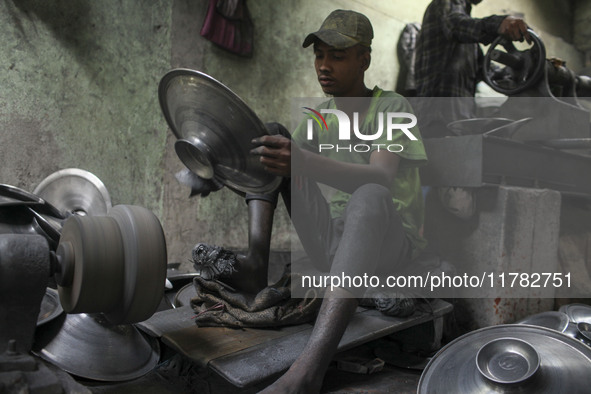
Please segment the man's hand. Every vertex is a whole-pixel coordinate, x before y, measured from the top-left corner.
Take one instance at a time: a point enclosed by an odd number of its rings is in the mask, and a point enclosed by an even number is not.
[[[280,135],[266,135],[252,140],[252,144],[256,147],[250,151],[251,154],[259,156],[260,161],[266,171],[275,175],[287,177],[291,176],[292,167],[291,169],[292,154],[294,158],[301,156],[300,150],[290,139]]]
[[[528,31],[528,27],[524,20],[520,18],[511,16],[507,16],[501,23],[498,30],[499,34],[509,38],[513,41],[522,41],[525,39],[529,44],[533,43],[531,37]]]
[[[191,192],[189,197],[192,197],[196,195],[201,195],[203,198],[210,194],[210,192],[214,192],[222,188],[223,184],[218,181],[214,179],[205,179],[200,177],[187,169],[184,169],[175,174],[176,179],[181,183],[190,187],[191,187]]]

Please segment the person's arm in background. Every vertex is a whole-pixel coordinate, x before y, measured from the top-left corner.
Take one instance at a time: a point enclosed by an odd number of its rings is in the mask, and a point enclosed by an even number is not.
[[[472,18],[466,11],[466,0],[449,0],[444,4],[442,18],[444,22],[443,27],[444,34],[449,40],[453,39],[461,43],[478,43],[489,44],[499,35],[504,35],[514,41],[521,41],[525,38],[528,42],[532,42],[527,29],[527,25],[523,19],[506,15],[494,15],[483,18]]]

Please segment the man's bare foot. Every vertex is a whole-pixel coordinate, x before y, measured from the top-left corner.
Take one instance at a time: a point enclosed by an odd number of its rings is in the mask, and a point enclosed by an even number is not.
[[[194,265],[196,269],[204,279],[211,280],[215,279],[228,285],[238,291],[244,292],[252,294],[256,294],[267,286],[268,263],[261,258],[251,254],[246,255],[237,255],[233,252],[223,248],[216,246],[200,243],[195,246],[192,253]]]
[[[229,277],[223,281],[239,291],[255,295],[268,286],[268,271],[267,262],[251,255],[237,255],[237,262],[236,271]]]
[[[319,393],[322,385],[323,378],[325,371],[320,371],[305,365],[305,361],[301,360],[297,360],[289,369],[288,371],[272,384],[259,393],[263,394],[310,394]],[[308,371],[313,370],[312,376]]]

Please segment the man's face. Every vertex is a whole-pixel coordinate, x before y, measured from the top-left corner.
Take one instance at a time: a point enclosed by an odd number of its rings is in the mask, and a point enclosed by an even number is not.
[[[314,46],[315,62],[314,62],[318,80],[324,93],[337,97],[353,97],[358,95],[359,93],[356,89],[363,85],[363,79],[364,73],[369,65],[369,52],[360,50],[358,46],[351,47],[343,50],[339,50],[319,40]]]

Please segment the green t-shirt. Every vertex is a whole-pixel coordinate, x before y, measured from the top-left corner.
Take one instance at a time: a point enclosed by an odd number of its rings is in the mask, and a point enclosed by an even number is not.
[[[418,168],[428,162],[418,127],[408,129],[418,140],[412,140],[399,128],[393,129],[391,141],[387,137],[386,129],[387,121],[387,113],[414,113],[407,100],[395,92],[385,91],[375,86],[366,117],[360,121],[359,132],[366,135],[374,135],[378,129],[381,116],[383,132],[377,140],[360,140],[353,133],[350,141],[339,141],[338,131],[339,127],[337,117],[332,114],[323,114],[328,130],[324,130],[314,121],[312,140],[308,140],[307,120],[302,121],[292,135],[294,141],[303,148],[338,161],[357,164],[368,164],[372,152],[377,149],[389,149],[401,157],[396,177],[390,188],[394,204],[402,219],[403,225],[413,247],[413,258],[427,243],[420,233],[424,218],[424,201],[422,195]],[[333,195],[330,202],[331,213],[333,217],[340,217],[350,197],[348,193],[337,190]],[[316,108],[319,113],[323,109],[336,109],[334,99],[330,99]],[[319,146],[332,146],[338,145],[343,149],[323,149],[319,153]],[[400,118],[392,123],[407,124],[411,121],[407,118]],[[359,148],[348,150],[349,145]]]

